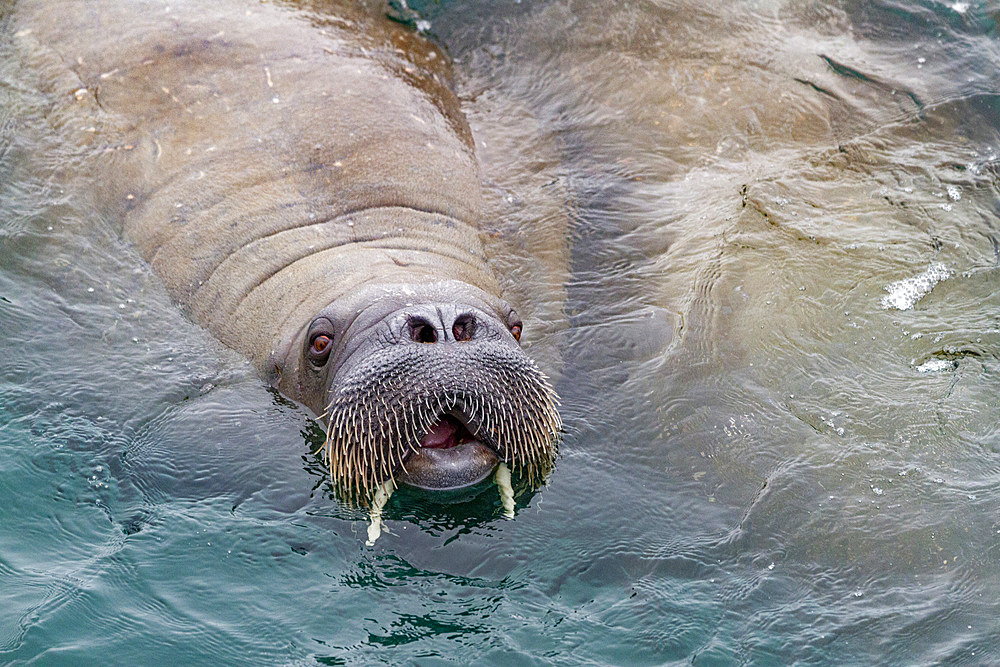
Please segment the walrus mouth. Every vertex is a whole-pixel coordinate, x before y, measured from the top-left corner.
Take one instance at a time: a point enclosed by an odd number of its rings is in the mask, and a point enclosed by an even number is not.
[[[493,473],[500,461],[495,450],[479,439],[470,431],[468,423],[458,415],[444,414],[432,425],[421,439],[419,446],[410,452],[403,461],[403,471],[397,481],[421,489],[441,491],[468,487],[483,481]]]
[[[331,384],[327,436],[323,450],[333,483],[345,501],[367,503],[376,489],[387,481],[402,482],[421,488],[442,490],[468,486],[482,480],[502,462],[534,484],[546,476],[554,459],[557,435],[562,425],[557,408],[559,399],[545,377],[522,351],[491,342],[482,344],[455,346],[447,353],[434,352],[433,346],[417,345],[392,348],[367,357],[340,373]]]

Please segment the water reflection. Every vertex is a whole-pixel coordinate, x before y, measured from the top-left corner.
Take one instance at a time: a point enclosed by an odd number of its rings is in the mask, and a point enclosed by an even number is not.
[[[573,276],[569,285],[571,379],[563,385],[575,437],[559,472],[584,475],[647,530],[634,532],[638,543],[658,545],[671,533],[725,536],[716,555],[742,593],[722,603],[751,610],[760,623],[789,621],[768,599],[804,608],[795,641],[854,634],[844,604],[863,599],[862,620],[921,606],[938,590],[954,605],[969,603],[969,592],[996,579],[983,554],[996,554],[995,517],[974,509],[979,497],[965,489],[995,487],[997,480],[997,358],[998,310],[995,151],[999,142],[993,83],[981,76],[998,63],[992,20],[980,5],[819,4],[549,3],[534,6],[529,18],[445,27],[447,42],[471,71],[469,87],[485,86],[479,76],[529,105],[559,142],[574,198]],[[652,362],[643,354],[621,359],[604,331],[652,306],[679,319],[675,340]],[[932,613],[920,630],[882,620],[883,630],[896,637],[921,638],[908,652],[894,643],[881,648],[913,657],[942,638],[942,618]],[[686,508],[690,516],[666,521],[660,503]],[[632,532],[598,507],[603,524]],[[504,49],[479,47],[485,34],[503,43]],[[626,479],[635,493],[605,490]],[[949,361],[927,374],[929,358]],[[954,588],[942,582],[956,579],[977,584]],[[794,587],[822,580],[805,594]],[[944,650],[966,651],[974,639]],[[824,615],[836,608],[842,622]]]

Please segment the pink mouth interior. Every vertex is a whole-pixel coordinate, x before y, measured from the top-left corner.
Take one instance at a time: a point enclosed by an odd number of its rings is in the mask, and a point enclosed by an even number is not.
[[[435,491],[465,488],[484,481],[496,468],[500,460],[494,451],[475,437],[459,418],[443,414],[421,439],[419,447],[407,453],[402,471],[398,478],[399,482],[422,489]]]
[[[421,440],[420,447],[434,449],[448,449],[475,439],[465,426],[460,421],[446,414],[437,422]]]

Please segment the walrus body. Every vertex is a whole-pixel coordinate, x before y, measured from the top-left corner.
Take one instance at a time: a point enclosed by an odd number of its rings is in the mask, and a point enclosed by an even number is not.
[[[14,12],[15,35],[32,55],[68,129],[98,149],[91,163],[97,195],[123,220],[124,231],[191,317],[251,360],[265,378],[286,395],[329,419],[328,455],[333,476],[349,494],[364,493],[410,468],[410,482],[439,489],[476,482],[503,460],[536,474],[548,464],[559,425],[552,389],[518,347],[521,323],[487,263],[480,235],[485,213],[473,139],[451,87],[448,62],[433,44],[400,26],[351,6],[324,4],[322,12],[294,6],[235,2],[70,2],[19,5]]]

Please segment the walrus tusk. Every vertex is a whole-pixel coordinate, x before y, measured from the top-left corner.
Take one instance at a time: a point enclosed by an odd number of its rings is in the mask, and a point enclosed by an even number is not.
[[[500,462],[497,467],[496,471],[495,478],[503,505],[503,516],[508,519],[513,519],[515,515],[515,507],[514,494],[511,482],[510,470],[504,462]]]
[[[389,479],[376,490],[372,500],[370,515],[370,524],[367,530],[367,535],[366,546],[372,546],[381,534],[382,526],[382,512],[385,506],[395,489],[395,485],[393,480]]]

